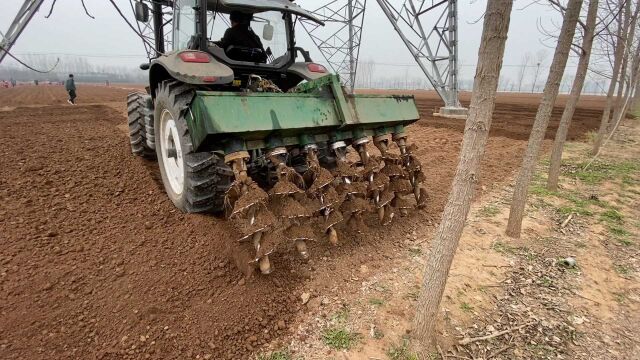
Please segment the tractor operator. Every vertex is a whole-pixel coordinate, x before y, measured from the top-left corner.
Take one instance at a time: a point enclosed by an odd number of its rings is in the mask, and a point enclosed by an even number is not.
[[[228,56],[234,60],[243,61],[259,62],[262,63],[266,62],[266,55],[261,41],[259,37],[250,27],[250,23],[253,18],[253,14],[246,14],[238,11],[230,12],[230,17],[231,27],[226,30],[224,36],[220,41],[216,41],[215,44],[224,49]]]

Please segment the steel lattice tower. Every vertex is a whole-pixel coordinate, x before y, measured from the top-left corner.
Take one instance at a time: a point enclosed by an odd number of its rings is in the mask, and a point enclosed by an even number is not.
[[[362,32],[362,28],[367,0],[334,0],[312,11],[318,17],[325,23],[325,28],[311,21],[301,21],[302,25],[320,51],[325,60],[335,72],[340,75],[343,82],[348,89],[352,90],[355,86]]]
[[[457,0],[376,0],[392,25],[431,84],[446,105],[441,109],[440,115],[453,117],[466,116],[467,109],[463,108],[459,101],[458,74],[458,21]],[[331,28],[322,32],[322,27],[308,22],[303,22],[303,26],[333,70],[341,75],[345,84],[351,89],[355,84],[359,52],[366,4],[366,0],[333,0],[313,11]]]
[[[18,13],[4,35],[1,31],[0,34],[0,64],[16,41],[22,32],[31,20],[42,4],[44,0],[25,0]]]
[[[407,0],[393,5],[391,0],[377,0],[383,11],[430,82],[445,103],[445,107],[441,109],[440,114],[444,116],[466,116],[467,109],[461,107],[459,100],[458,77],[458,15],[457,0]],[[429,27],[424,26],[429,21]]]

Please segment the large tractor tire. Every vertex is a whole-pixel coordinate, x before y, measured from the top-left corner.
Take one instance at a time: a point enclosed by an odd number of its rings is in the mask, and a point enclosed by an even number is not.
[[[145,94],[142,100],[144,104],[143,115],[143,122],[146,148],[147,147],[153,154],[154,159],[156,155],[155,146],[154,117],[154,109],[153,100],[151,96]]]
[[[127,99],[128,123],[131,149],[133,154],[149,159],[155,159],[155,150],[147,143],[148,132],[146,125],[145,127],[146,120],[149,116],[151,107],[148,107],[150,99],[150,95],[138,92],[128,94]]]
[[[191,86],[172,80],[161,82],[158,88],[155,103],[154,122],[155,146],[162,179],[166,192],[176,207],[185,212],[222,212],[224,208],[224,197],[233,179],[233,171],[224,163],[223,156],[214,152],[195,152],[193,148],[190,134],[185,118],[194,95],[194,90]]]

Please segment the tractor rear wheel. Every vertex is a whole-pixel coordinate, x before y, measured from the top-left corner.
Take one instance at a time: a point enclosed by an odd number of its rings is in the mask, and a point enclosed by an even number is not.
[[[208,211],[219,212],[224,211],[224,197],[233,179],[233,171],[224,163],[223,156],[214,152],[195,152],[193,148],[190,134],[185,117],[189,109],[189,105],[194,95],[194,90],[191,86],[172,80],[162,82],[159,86],[155,101],[154,124],[155,146],[162,179],[166,192],[176,207],[186,212],[204,212]]]
[[[155,152],[153,148],[148,145],[147,138],[149,136],[145,123],[145,118],[147,118],[149,110],[146,105],[149,97],[147,94],[136,92],[128,94],[127,99],[128,123],[131,149],[133,154],[149,159],[155,158]]]

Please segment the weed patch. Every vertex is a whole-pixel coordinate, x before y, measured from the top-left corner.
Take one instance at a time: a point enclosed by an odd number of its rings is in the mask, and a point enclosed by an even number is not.
[[[634,243],[632,241],[628,239],[631,234],[631,233],[621,226],[617,224],[608,224],[607,226],[608,230],[611,234],[614,237],[623,245],[628,246]]]
[[[639,183],[640,183],[637,179],[632,176],[628,174],[624,174],[622,178],[622,182],[624,185],[631,186],[635,185]]]
[[[578,215],[585,216],[592,216],[593,212],[585,208],[574,206],[560,206],[557,210],[558,213],[566,216],[573,213]]]
[[[384,337],[384,333],[376,327],[373,331],[373,338],[378,340],[383,338]]]
[[[640,162],[636,161],[625,161],[612,163],[601,161],[593,162],[588,169],[584,170],[585,163],[578,164],[578,168],[573,175],[586,184],[591,185],[597,185],[608,179],[618,178],[622,179],[626,176],[630,176],[634,173],[640,170]]]
[[[497,252],[504,254],[511,254],[511,255],[515,254],[515,249],[509,245],[501,241],[495,241],[491,246],[492,249]]]
[[[534,252],[527,248],[523,248],[523,250],[522,254],[526,259],[528,261],[533,261],[537,259],[537,255]]]
[[[258,356],[258,360],[292,360],[292,358],[289,352],[287,351],[277,351],[271,353],[267,355],[260,355]]]
[[[549,191],[543,183],[535,183],[530,188],[530,193],[543,197],[549,197],[551,196],[568,201],[570,204],[563,205],[555,210],[560,214],[566,216],[572,213],[583,216],[590,216],[594,215],[593,211],[589,208],[592,204],[604,208],[609,208],[608,204],[596,198],[585,198],[573,192],[563,191]]]
[[[597,136],[597,131],[593,130],[589,130],[585,135],[586,140],[591,143],[593,143],[595,140]]]
[[[349,309],[345,307],[338,311],[332,316],[332,320],[338,323],[343,324],[348,320],[349,314]]]
[[[584,183],[588,185],[597,185],[609,177],[604,171],[597,171],[594,169],[588,169],[586,170],[578,170],[575,174],[576,178],[577,178]]]
[[[465,302],[462,302],[460,305],[460,309],[465,312],[470,312],[474,310],[473,306]]]
[[[613,293],[613,294],[615,301],[621,304],[625,302],[626,300],[626,296],[624,293],[620,293],[616,292],[617,293]]]
[[[529,189],[529,193],[544,197],[551,196],[556,196],[557,192],[549,190],[546,186],[547,180],[547,175],[548,169],[537,169],[530,184]]]
[[[422,255],[422,249],[418,247],[412,247],[408,249],[409,252],[412,257],[416,257]]]
[[[482,207],[479,211],[479,215],[483,217],[493,217],[500,213],[500,211],[498,207],[494,205],[489,204]]]
[[[323,340],[324,344],[333,349],[338,350],[348,350],[359,341],[360,335],[356,333],[350,331],[345,328],[331,328],[324,331],[323,336]]]
[[[619,264],[614,266],[614,268],[617,273],[624,276],[628,276],[631,274],[632,270],[632,269],[630,266],[622,264]]]
[[[621,213],[614,209],[609,209],[601,214],[600,218],[605,222],[609,223],[622,224],[623,222],[623,216]]]
[[[401,345],[393,346],[387,351],[387,355],[390,360],[418,360],[417,355],[411,353],[408,348],[409,346],[408,340],[404,339]]]
[[[611,225],[609,226],[608,227],[609,231],[615,236],[621,236],[619,237],[631,235],[630,234],[627,230],[620,226],[615,225]]]

